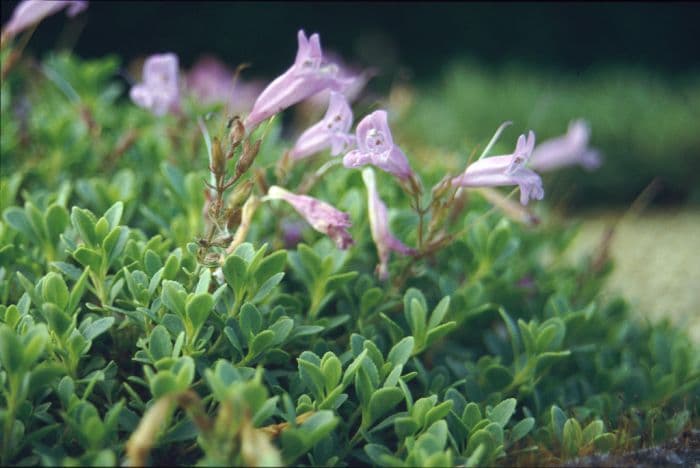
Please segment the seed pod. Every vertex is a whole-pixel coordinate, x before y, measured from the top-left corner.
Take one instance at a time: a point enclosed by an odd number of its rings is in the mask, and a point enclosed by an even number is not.
[[[242,142],[245,135],[245,127],[239,117],[235,116],[229,123],[229,129],[230,127],[229,136],[229,140],[232,147],[236,147]]]
[[[241,156],[236,165],[236,177],[238,177],[247,171],[250,167],[254,161],[258,154],[261,144],[261,140],[257,140],[253,145],[250,145],[248,140],[243,143],[243,152]]]
[[[212,140],[212,145],[211,149],[212,153],[211,158],[211,170],[217,180],[222,178],[225,174],[225,160],[222,149],[220,140],[216,136]]]

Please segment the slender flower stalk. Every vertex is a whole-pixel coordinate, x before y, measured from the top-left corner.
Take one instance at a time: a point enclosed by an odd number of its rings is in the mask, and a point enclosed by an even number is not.
[[[161,116],[168,112],[178,112],[179,106],[178,59],[176,55],[171,53],[151,55],[145,62],[143,69],[143,81],[130,89],[130,96],[133,102],[139,106],[147,109],[157,116]]]
[[[534,149],[528,166],[539,171],[548,171],[576,164],[580,165],[588,170],[593,170],[601,166],[601,157],[598,151],[587,147],[590,135],[590,128],[584,120],[577,120],[570,123],[567,133],[559,137],[544,141]]]
[[[388,264],[390,252],[393,251],[405,255],[413,255],[417,252],[413,248],[408,247],[395,237],[390,232],[386,205],[382,201],[378,194],[374,172],[371,168],[367,168],[362,171],[362,175],[368,194],[368,212],[372,237],[376,246],[379,262],[377,266],[377,275],[382,280],[388,279]]]
[[[62,9],[67,8],[66,14],[70,17],[74,17],[87,8],[88,2],[84,0],[61,1],[61,0],[50,1],[44,0],[24,0],[17,5],[10,19],[3,28],[2,33],[3,40],[16,36],[20,32],[41,21],[45,18],[56,13]]]
[[[354,241],[347,230],[351,225],[349,214],[345,213],[322,201],[306,195],[298,195],[290,192],[278,186],[273,186],[269,188],[267,195],[262,201],[277,199],[281,199],[292,205],[297,212],[317,231],[327,235],[333,240],[340,249],[347,249]]]
[[[269,84],[256,100],[252,110],[245,121],[245,127],[250,130],[254,128],[261,122],[283,110],[326,89],[341,91],[352,84],[354,79],[340,76],[338,66],[325,60],[322,53],[319,34],[312,34],[308,39],[303,30],[298,30],[298,50],[294,64],[285,72]]]
[[[345,97],[339,93],[331,91],[327,111],[323,119],[303,132],[296,142],[289,154],[292,159],[296,160],[308,157],[327,148],[331,148],[331,155],[335,156],[354,144],[355,136],[348,133],[352,125],[353,113]]]
[[[520,200],[523,205],[527,204],[530,198],[542,199],[544,195],[540,176],[533,171],[525,167],[532,153],[535,142],[534,132],[530,131],[527,137],[521,134],[518,139],[515,150],[512,154],[483,158],[469,165],[463,174],[452,179],[452,185],[469,188],[476,187],[484,187],[518,185],[520,189]]]
[[[348,168],[357,168],[369,164],[373,165],[395,176],[403,181],[407,181],[411,179],[413,172],[405,155],[398,146],[394,144],[391,132],[388,125],[387,112],[383,110],[379,110],[368,115],[357,125],[356,134],[357,149],[350,152],[343,157],[343,165]]]

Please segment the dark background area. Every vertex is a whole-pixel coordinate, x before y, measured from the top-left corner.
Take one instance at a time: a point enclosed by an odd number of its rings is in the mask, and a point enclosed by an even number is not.
[[[321,33],[323,45],[332,44],[334,50],[365,65],[380,65],[386,72],[402,66],[418,79],[436,77],[444,64],[459,56],[466,56],[486,64],[517,62],[575,73],[610,64],[639,67],[670,75],[700,70],[700,55],[697,48],[700,7],[692,3],[563,3],[341,2],[325,3],[291,2],[169,2],[93,1],[77,23],[67,28],[63,12],[48,18],[37,30],[29,45],[30,50],[41,53],[53,47],[57,41],[70,43],[81,57],[88,58],[117,54],[127,62],[137,56],[172,50],[178,54],[184,67],[189,67],[201,53],[213,53],[231,64],[253,62],[253,75],[274,75],[289,64],[296,48],[295,34],[298,28]],[[6,22],[17,2],[2,1],[2,23]],[[73,45],[72,38],[83,28]]]

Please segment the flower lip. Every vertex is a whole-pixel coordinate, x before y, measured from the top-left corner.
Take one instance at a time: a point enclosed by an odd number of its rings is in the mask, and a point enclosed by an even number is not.
[[[350,168],[356,168],[367,164],[371,164],[403,180],[410,179],[412,172],[408,159],[399,147],[394,144],[388,123],[387,112],[383,110],[378,110],[363,118],[357,126],[356,131],[356,139],[357,149],[346,154],[343,159],[344,166]]]

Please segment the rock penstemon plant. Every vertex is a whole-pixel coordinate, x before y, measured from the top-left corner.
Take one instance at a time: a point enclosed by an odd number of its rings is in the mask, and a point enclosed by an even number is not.
[[[588,137],[575,123],[565,137],[537,146],[531,131],[508,144],[500,156],[491,156],[506,125],[500,127],[479,156],[456,174],[422,164],[390,107],[355,116],[344,93],[356,84],[321,52],[319,35],[299,32],[297,61],[259,94],[248,115],[221,114],[238,108],[228,72],[220,73],[213,90],[228,89],[233,98],[195,99],[203,91],[181,72],[173,55],[146,62],[142,80],[132,88],[133,103],[112,81],[120,65],[111,59],[85,62],[61,53],[41,63],[42,76],[19,60],[2,84],[2,175],[0,179],[0,465],[66,465],[443,466],[560,463],[586,454],[622,450],[667,439],[698,421],[700,357],[683,333],[666,325],[651,326],[633,321],[623,300],[603,301],[596,295],[609,265],[604,249],[588,264],[571,268],[561,256],[574,231],[543,222],[533,230],[534,221],[544,189],[535,169],[537,156],[552,166],[572,163],[587,151]],[[289,142],[280,137],[279,111],[325,94],[325,115],[306,119],[316,123]],[[2,60],[23,45],[4,41]],[[519,189],[521,204],[500,186]]]

